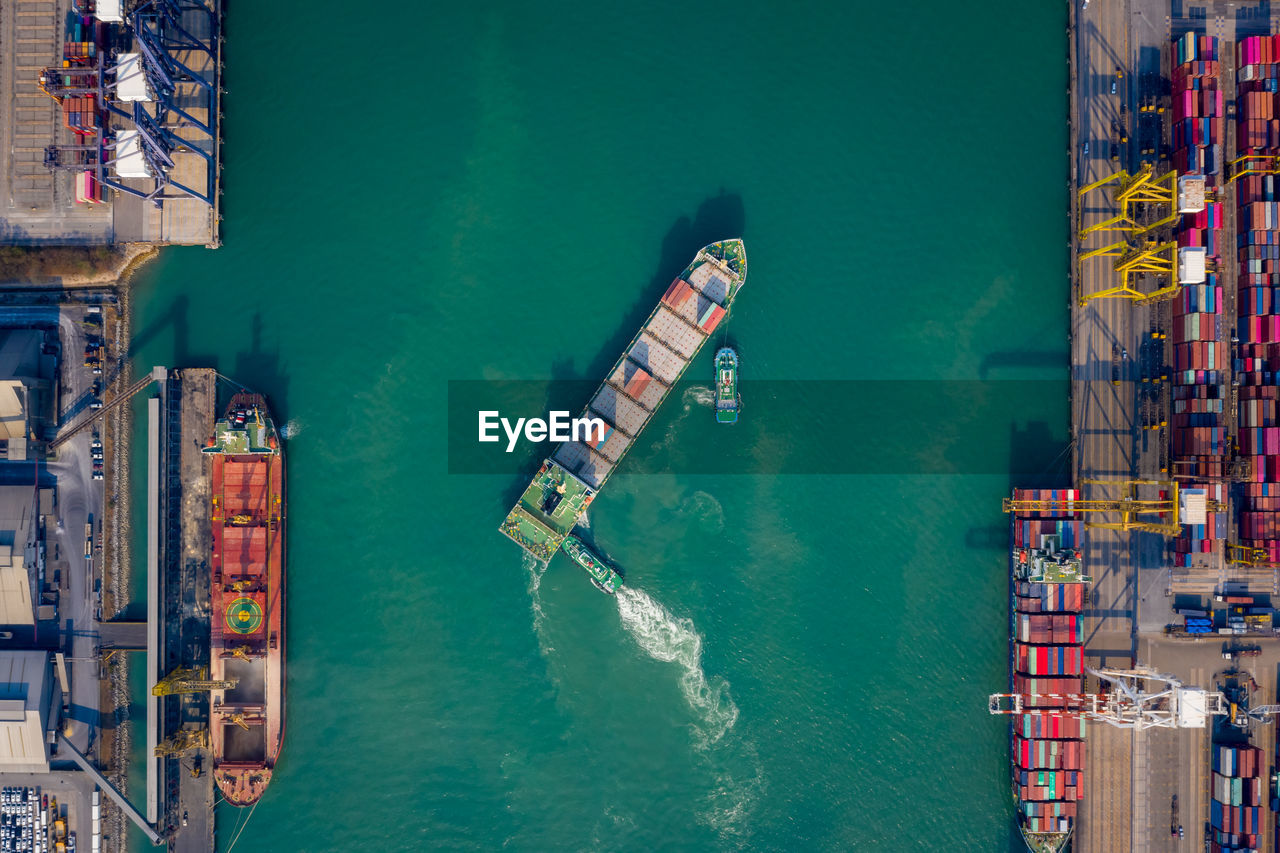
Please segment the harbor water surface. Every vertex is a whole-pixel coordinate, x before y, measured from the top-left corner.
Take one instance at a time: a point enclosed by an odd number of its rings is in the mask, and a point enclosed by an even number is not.
[[[1065,4],[844,3],[450,4],[416,16],[397,4],[361,8],[322,0],[312,4],[230,3],[226,47],[224,247],[169,250],[135,279],[133,365],[208,366],[265,394],[289,434],[288,727],[281,764],[253,817],[220,806],[218,849],[247,851],[871,849],[1014,850],[1005,727],[986,713],[986,696],[1007,683],[1007,523],[998,510],[1023,453],[1056,455],[1068,432]],[[750,395],[754,381],[822,380],[866,398],[860,415],[883,425],[866,457],[896,449],[895,418],[933,418],[940,445],[972,414],[953,383],[1044,379],[1016,411],[963,433],[986,464],[949,473],[631,474],[623,466],[589,510],[590,537],[627,575],[617,600],[601,595],[562,554],[545,567],[529,564],[496,528],[540,458],[524,443],[503,475],[449,473],[449,380],[599,379],[669,282],[708,241],[744,236],[751,271],[725,328],[742,359],[743,420],[712,430],[708,395],[693,388],[669,400],[637,444],[638,451],[697,440],[699,455],[749,440],[761,459],[840,444],[851,399],[829,400],[818,383],[804,406]],[[878,403],[874,379],[952,382],[941,405],[904,412]],[[703,348],[687,379],[711,378],[714,347]],[[1051,464],[1030,485],[1057,485]]]

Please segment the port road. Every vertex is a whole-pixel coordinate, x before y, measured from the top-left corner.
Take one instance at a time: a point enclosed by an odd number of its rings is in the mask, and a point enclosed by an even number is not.
[[[1075,478],[1085,498],[1119,498],[1119,488],[1086,482],[1154,477],[1159,471],[1158,442],[1143,434],[1138,416],[1142,343],[1150,338],[1154,317],[1152,309],[1121,299],[1096,299],[1081,307],[1079,298],[1119,284],[1108,258],[1076,262],[1078,254],[1116,242],[1116,234],[1098,233],[1081,240],[1080,230],[1115,215],[1116,210],[1104,192],[1080,198],[1078,189],[1123,168],[1136,169],[1138,145],[1119,145],[1121,134],[1135,142],[1132,108],[1136,91],[1136,45],[1130,42],[1131,2],[1105,2],[1071,10],[1073,37],[1070,56],[1073,92],[1070,115],[1072,274],[1072,418]],[[1139,571],[1161,572],[1165,547],[1159,539],[1092,528],[1087,537],[1086,565],[1094,579],[1084,620],[1088,665],[1129,666],[1136,654],[1136,618],[1140,595]],[[1138,778],[1132,732],[1093,724],[1087,743],[1084,793],[1075,841],[1082,853],[1115,853],[1146,849],[1146,797],[1135,801],[1134,791]],[[1156,32],[1147,34],[1156,45],[1165,35]],[[1086,680],[1086,689],[1097,689],[1093,679]]]

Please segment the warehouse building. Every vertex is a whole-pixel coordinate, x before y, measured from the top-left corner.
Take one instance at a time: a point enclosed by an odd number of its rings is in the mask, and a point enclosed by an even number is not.
[[[41,651],[0,652],[0,773],[20,772],[49,773],[49,740],[57,719],[54,709],[55,689],[49,653]]]

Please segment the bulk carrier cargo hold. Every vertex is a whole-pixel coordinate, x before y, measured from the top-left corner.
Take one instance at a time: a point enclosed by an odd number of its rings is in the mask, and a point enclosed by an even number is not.
[[[213,534],[210,678],[235,682],[235,687],[214,691],[211,697],[210,743],[214,779],[226,801],[239,807],[253,804],[263,795],[280,752],[284,733],[285,672],[284,601],[284,565],[285,471],[280,439],[261,396],[242,393],[233,396],[225,417],[215,423],[215,436],[203,450],[212,457],[212,528]]]
[[[1066,848],[1073,830],[1083,783],[1085,720],[1067,712],[1065,694],[1080,694],[1084,667],[1082,614],[1088,578],[1083,569],[1081,555],[1083,523],[1069,507],[1080,498],[1078,490],[1014,490],[1014,500],[1053,500],[1067,508],[1059,512],[1019,512],[1012,515],[1010,606],[1010,680],[1012,693],[1021,694],[1024,712],[1011,717],[1010,742],[1011,772],[1019,829],[1031,853],[1058,853]]]
[[[603,437],[563,443],[545,461],[499,529],[538,561],[548,561],[561,545],[680,376],[728,312],[748,273],[743,240],[732,239],[705,246],[679,277],[675,279],[590,400],[582,416],[601,419],[609,425]]]

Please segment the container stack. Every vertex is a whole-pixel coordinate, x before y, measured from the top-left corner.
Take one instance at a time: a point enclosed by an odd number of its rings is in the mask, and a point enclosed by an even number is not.
[[[1068,507],[1080,498],[1079,490],[1015,490],[1016,500],[1053,500],[1063,505],[1063,511],[1016,514],[1012,520],[1014,576],[1012,618],[1012,690],[1023,697],[1024,708],[1040,710],[1013,717],[1012,752],[1014,784],[1019,796],[1018,815],[1022,828],[1029,833],[1069,833],[1081,794],[1084,757],[1085,721],[1065,711],[1069,694],[1079,694],[1083,669],[1083,630],[1081,618],[1085,597],[1085,583],[1029,581],[1028,577],[1051,577],[1065,556],[1078,560],[1083,539],[1083,523]],[[1064,713],[1051,713],[1054,708],[1064,709]]]
[[[1174,68],[1172,80],[1172,114],[1173,164],[1178,174],[1220,175],[1222,167],[1222,146],[1225,128],[1224,96],[1219,86],[1219,71],[1218,38],[1188,33],[1174,42]]]
[[[96,204],[101,202],[101,189],[94,172],[87,170],[82,172],[77,172],[75,176],[75,202],[80,203]]]
[[[1186,484],[1206,489],[1210,499],[1222,500],[1221,486],[1211,481],[1222,477],[1228,439],[1224,423],[1224,403],[1230,356],[1223,335],[1223,293],[1218,274],[1213,270],[1222,253],[1223,212],[1220,202],[1207,201],[1199,211],[1182,213],[1174,228],[1178,252],[1178,273],[1182,286],[1174,302],[1171,336],[1173,344],[1172,409],[1170,425],[1171,457],[1180,474],[1205,480]],[[1224,99],[1219,80],[1219,43],[1215,37],[1188,33],[1173,42],[1173,166],[1179,176],[1202,177],[1209,198],[1220,181],[1225,123]],[[1194,554],[1212,552],[1224,526],[1220,514],[1210,513],[1204,524],[1186,526],[1173,544],[1175,566],[1188,566]]]
[[[1280,560],[1280,427],[1276,417],[1280,364],[1280,198],[1275,175],[1247,175],[1237,180],[1238,328],[1239,345],[1232,364],[1238,384],[1238,433],[1239,453],[1251,462],[1252,476],[1239,503],[1239,537],[1241,545],[1266,551],[1270,561]],[[1277,91],[1280,87],[1280,36],[1253,36],[1237,42],[1237,157],[1251,154],[1280,155],[1280,120],[1277,116]]]
[[[1251,851],[1257,849],[1264,792],[1262,781],[1263,753],[1258,747],[1246,745],[1213,744],[1212,749],[1212,764],[1210,814],[1212,833],[1210,853],[1224,853],[1228,851]]]
[[[65,126],[81,136],[92,136],[96,134],[99,126],[98,114],[94,95],[74,97],[65,97],[62,101],[62,109]]]
[[[1276,153],[1280,148],[1280,116],[1276,110],[1276,94],[1280,89],[1280,36],[1249,36],[1238,41],[1236,47],[1237,87],[1237,147],[1240,154],[1255,153]]]

